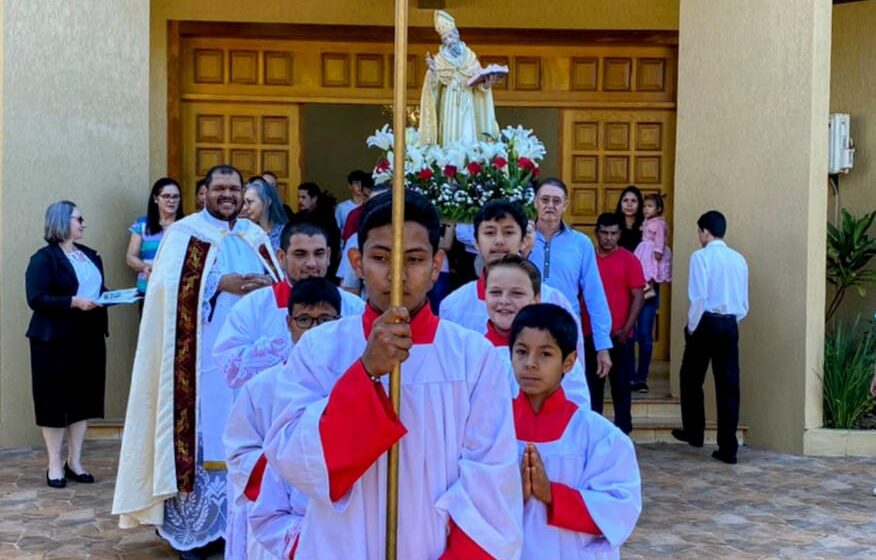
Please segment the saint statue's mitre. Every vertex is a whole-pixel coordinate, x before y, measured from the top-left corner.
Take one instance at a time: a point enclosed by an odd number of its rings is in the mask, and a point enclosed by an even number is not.
[[[438,34],[442,37],[454,30],[456,27],[454,18],[448,13],[442,10],[438,10],[434,12],[434,27]]]

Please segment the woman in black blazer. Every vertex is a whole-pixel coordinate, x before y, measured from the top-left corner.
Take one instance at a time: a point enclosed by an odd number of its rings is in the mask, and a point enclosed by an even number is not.
[[[28,305],[34,311],[26,336],[30,339],[33,395],[37,425],[41,427],[48,454],[47,484],[53,487],[65,487],[68,478],[78,482],[93,482],[94,478],[81,466],[81,451],[87,427],[87,418],[103,418],[106,359],[105,338],[107,334],[107,310],[95,302],[104,290],[102,260],[95,251],[76,242],[84,236],[85,221],[76,205],[68,201],[60,201],[49,206],[46,212],[45,233],[46,245],[31,257],[26,273],[26,292]],[[65,431],[68,437],[67,461],[62,463],[61,452]]]

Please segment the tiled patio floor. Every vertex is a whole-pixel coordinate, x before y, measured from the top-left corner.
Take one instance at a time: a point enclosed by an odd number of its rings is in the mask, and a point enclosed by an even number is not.
[[[698,450],[686,446],[657,444],[638,447],[645,487],[645,509],[639,525],[621,555],[626,559],[809,559],[876,559],[876,498],[870,494],[876,482],[876,459],[818,459],[776,454],[745,448],[740,452],[740,464],[732,468],[709,458],[709,448]],[[24,449],[0,452],[0,559],[38,558],[55,559],[147,559],[176,558],[149,528],[127,531],[117,529],[117,520],[109,515],[119,442],[87,442],[84,461],[99,481],[93,485],[69,484],[65,490],[47,488],[41,450]]]

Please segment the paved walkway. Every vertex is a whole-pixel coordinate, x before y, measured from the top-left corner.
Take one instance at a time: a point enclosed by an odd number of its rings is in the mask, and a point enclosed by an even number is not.
[[[698,450],[683,445],[640,445],[639,451],[645,490],[645,510],[636,531],[623,550],[623,559],[794,559],[876,559],[876,498],[870,494],[876,482],[876,459],[818,459],[768,453],[744,447],[740,454],[741,463],[733,468],[709,458],[709,448]],[[0,559],[26,558],[78,559],[151,559],[176,558],[149,528],[121,532],[109,514],[118,452],[118,442],[86,442],[85,462],[99,481],[93,485],[69,484],[65,490],[47,488],[41,451],[29,449],[0,452]]]

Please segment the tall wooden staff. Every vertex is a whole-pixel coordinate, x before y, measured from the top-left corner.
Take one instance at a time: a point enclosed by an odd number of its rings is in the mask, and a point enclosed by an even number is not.
[[[394,153],[392,196],[392,236],[391,287],[391,305],[396,308],[402,305],[403,288],[402,284],[404,248],[403,242],[404,224],[404,205],[405,183],[404,177],[406,115],[407,65],[408,0],[395,0],[394,91],[393,107]],[[386,560],[397,560],[398,522],[399,445],[397,442],[388,452],[387,491]],[[401,378],[400,365],[396,365],[390,375],[390,396],[394,411],[398,413],[400,409],[400,400]]]

